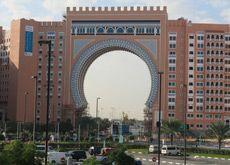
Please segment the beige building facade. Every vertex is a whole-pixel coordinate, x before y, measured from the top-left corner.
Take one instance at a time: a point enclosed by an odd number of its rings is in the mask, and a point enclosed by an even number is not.
[[[107,52],[115,50],[122,50],[132,52],[145,62],[151,72],[151,88],[145,110],[150,114],[153,130],[158,119],[159,101],[159,86],[162,90],[161,100],[162,120],[178,119],[183,121],[186,116],[189,127],[196,130],[207,129],[211,123],[220,120],[228,124],[230,119],[230,24],[199,24],[180,18],[176,20],[168,20],[167,7],[133,7],[77,8],[67,9],[62,22],[44,22],[22,19],[12,21],[7,41],[6,32],[0,28],[1,45],[0,76],[1,87],[0,108],[10,121],[33,122],[35,111],[37,122],[44,123],[46,114],[47,52],[47,46],[38,44],[38,40],[51,40],[52,44],[51,73],[51,99],[49,115],[51,122],[70,119],[74,124],[76,113],[87,107],[87,101],[84,94],[83,85],[84,77],[88,68],[96,58]],[[164,72],[161,85],[159,83],[159,70]],[[37,75],[37,88],[35,84],[35,80],[30,78]],[[7,61],[4,66],[4,57]],[[1,69],[5,67],[9,69]]]

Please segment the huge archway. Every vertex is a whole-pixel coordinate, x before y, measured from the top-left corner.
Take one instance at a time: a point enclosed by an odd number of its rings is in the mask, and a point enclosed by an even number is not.
[[[136,55],[142,59],[147,65],[149,69],[151,76],[151,87],[150,91],[149,96],[146,102],[146,106],[150,108],[152,107],[156,97],[158,89],[158,79],[157,68],[156,64],[152,61],[147,52],[139,45],[137,43],[125,40],[117,39],[110,39],[106,40],[103,40],[84,50],[83,50],[78,59],[73,66],[71,76],[71,91],[72,95],[76,108],[83,108],[87,106],[87,101],[85,97],[83,85],[85,76],[87,70],[94,60],[100,56],[101,55],[112,50],[124,50],[132,53]]]

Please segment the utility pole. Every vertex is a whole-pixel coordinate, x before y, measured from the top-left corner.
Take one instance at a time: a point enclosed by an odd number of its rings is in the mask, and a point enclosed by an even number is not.
[[[34,105],[35,103],[34,108],[34,115],[33,130],[33,142],[35,143],[36,129],[36,117],[37,103],[37,76],[35,76],[37,75],[33,76],[30,78],[35,80],[35,94],[34,98],[35,96],[34,101]]]
[[[186,165],[187,153],[187,138],[186,140],[187,136],[187,85],[185,84],[183,85],[184,91],[184,97],[185,101],[184,106],[184,165]]]
[[[100,134],[99,136],[100,129],[99,120],[99,119],[97,119],[98,117],[98,101],[102,98],[98,97],[96,99],[96,119],[98,120],[97,122],[98,126],[97,135],[98,143],[99,141]]]
[[[159,92],[159,112],[157,127],[158,125],[158,165],[160,165],[160,156],[161,152],[160,147],[160,143],[161,129],[161,81],[163,72],[158,72],[159,76],[159,87],[160,85]]]

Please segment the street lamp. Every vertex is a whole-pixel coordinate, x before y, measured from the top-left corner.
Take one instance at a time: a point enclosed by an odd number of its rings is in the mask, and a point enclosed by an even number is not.
[[[161,81],[163,72],[159,71],[161,72],[158,72],[159,76],[159,87],[160,85],[159,92],[159,113],[157,127],[158,125],[158,165],[160,165],[160,151],[161,153],[160,148],[160,143],[161,129]]]
[[[96,99],[96,120],[98,117],[98,101],[102,98],[98,97]],[[98,138],[97,136],[98,139],[98,143],[99,141],[99,128],[100,130],[99,120],[97,121],[98,127]]]
[[[35,138],[36,134],[35,136],[36,132],[36,117],[37,103],[37,76],[36,75],[34,76],[30,76],[32,77],[30,78],[35,80],[35,98],[33,99],[35,99],[34,103],[35,101],[34,111],[34,115],[33,130],[33,142],[35,142]]]
[[[45,165],[47,165],[47,160],[48,144],[48,135],[49,119],[49,113],[50,97],[50,71],[51,55],[51,40],[41,40],[37,42],[42,45],[43,44],[49,45],[48,46],[48,73],[47,77],[48,75],[47,88],[47,106],[46,109],[47,107],[46,111],[47,109],[46,116],[46,133],[45,148]]]
[[[26,119],[27,105],[27,96],[29,93],[30,92],[25,92],[24,95],[24,105],[25,105],[24,109],[25,107],[24,112],[24,119],[23,120],[25,125]]]
[[[185,84],[183,85],[184,93],[184,101],[185,99],[184,108],[184,165],[186,165],[186,161],[187,157],[186,158],[187,154],[186,156],[187,152],[186,154],[187,146],[187,141],[186,139],[187,135],[186,137],[187,133],[187,85]]]

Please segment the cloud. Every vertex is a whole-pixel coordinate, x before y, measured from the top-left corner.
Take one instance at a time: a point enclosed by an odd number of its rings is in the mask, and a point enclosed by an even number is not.
[[[65,11],[66,7],[81,6],[92,6],[96,4],[97,0],[68,0],[43,0],[43,7],[54,14],[56,14],[61,13]]]
[[[223,18],[225,22],[226,20],[226,23],[230,23],[230,8],[224,10],[222,10],[220,14]]]
[[[7,10],[10,14],[10,17],[17,19],[18,18],[29,16],[31,13],[26,9],[25,5],[31,2],[31,0],[19,0],[21,1],[13,0],[2,0],[2,3],[1,4],[7,9],[6,12]]]
[[[176,19],[182,17],[186,18],[194,22],[205,22],[229,23],[229,13],[230,0],[194,0],[192,1],[184,0],[137,0],[139,1],[132,0],[0,0],[0,10],[5,12],[0,12],[0,16],[5,19],[0,19],[0,24],[5,26],[9,26],[9,24],[12,19],[25,18],[35,18],[41,20],[45,19],[56,20],[61,20],[62,15],[65,11],[67,6],[73,7],[74,6],[78,7],[83,6],[145,6],[167,6],[169,19]]]

